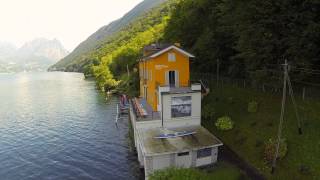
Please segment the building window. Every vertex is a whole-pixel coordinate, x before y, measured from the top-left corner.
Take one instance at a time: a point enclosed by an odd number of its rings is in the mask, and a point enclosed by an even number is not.
[[[182,153],[178,153],[177,156],[188,156],[189,154],[189,152],[180,152]]]
[[[203,158],[208,157],[212,155],[212,148],[204,148],[206,149],[201,149],[197,151],[197,158]]]
[[[171,114],[173,118],[182,117],[186,117],[191,116],[191,96],[182,96],[180,97],[172,97],[171,102]]]
[[[176,57],[175,53],[168,53],[168,61],[171,62],[175,62],[176,61]]]

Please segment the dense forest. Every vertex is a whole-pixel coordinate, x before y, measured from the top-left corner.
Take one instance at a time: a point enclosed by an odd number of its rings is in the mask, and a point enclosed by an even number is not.
[[[185,49],[190,51],[197,56],[191,67],[192,71],[211,72],[219,62],[221,74],[228,77],[247,78],[264,81],[269,81],[277,85],[281,76],[281,65],[287,59],[291,66],[294,80],[316,82],[319,78],[313,73],[315,69],[320,68],[320,0],[271,0],[259,1],[255,0],[243,1],[221,0],[169,0],[159,6],[142,15],[110,38],[106,42],[90,52],[86,58],[68,68],[82,71],[88,76],[93,76],[97,79],[98,87],[103,90],[118,87],[118,89],[137,89],[131,85],[137,84],[136,67],[137,61],[141,55],[141,49],[146,45],[153,42],[180,42]],[[127,67],[131,71],[130,79],[127,75]]]
[[[286,58],[295,70],[294,74],[297,79],[303,80],[313,78],[306,72],[311,69],[320,67],[320,1],[314,0],[270,0],[260,1],[254,0],[244,1],[222,0],[182,0],[172,13],[171,19],[168,24],[165,31],[165,40],[173,42],[179,41],[187,48],[197,55],[197,59],[193,66],[193,70],[210,71],[215,67],[219,59],[222,74],[227,76],[249,78],[262,78],[279,77],[279,68]]]

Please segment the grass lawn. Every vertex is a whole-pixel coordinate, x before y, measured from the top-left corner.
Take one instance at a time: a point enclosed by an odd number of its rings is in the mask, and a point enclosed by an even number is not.
[[[212,92],[203,100],[203,106],[209,106],[210,110],[214,111],[214,117],[209,120],[202,120],[203,125],[217,136],[240,156],[264,174],[269,179],[286,179],[291,180],[316,179],[320,179],[320,100],[314,100],[302,101],[300,98],[296,99],[299,107],[300,116],[303,121],[303,135],[298,135],[297,122],[292,104],[288,98],[286,109],[283,132],[283,138],[286,138],[288,145],[288,153],[284,159],[278,161],[276,171],[274,175],[270,174],[271,167],[265,163],[263,159],[264,144],[268,139],[276,137],[279,120],[281,104],[281,95],[275,95],[259,92],[252,90],[225,86],[219,89],[211,89]],[[227,131],[220,131],[215,128],[214,123],[218,117],[225,115],[230,116],[235,123],[234,129]],[[259,103],[258,108],[258,112],[254,113],[248,113],[248,101],[255,100]],[[304,171],[299,171],[303,167]]]
[[[224,162],[219,162],[213,168],[201,169],[203,170],[197,169],[181,169],[171,168],[163,170],[157,172],[156,171],[154,175],[150,177],[150,180],[243,180],[247,179],[243,173],[238,169],[232,165],[228,163]]]

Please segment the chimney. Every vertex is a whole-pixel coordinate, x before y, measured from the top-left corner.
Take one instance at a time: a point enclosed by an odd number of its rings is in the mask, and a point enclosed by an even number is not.
[[[177,42],[173,44],[176,45],[174,46],[181,47],[181,44]]]

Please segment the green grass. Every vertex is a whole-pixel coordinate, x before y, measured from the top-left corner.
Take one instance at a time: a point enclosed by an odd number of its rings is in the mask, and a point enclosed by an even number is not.
[[[240,156],[260,171],[269,179],[288,179],[292,180],[313,179],[320,179],[320,102],[316,100],[301,101],[298,97],[297,102],[299,109],[300,115],[303,120],[303,135],[298,135],[297,122],[291,101],[287,101],[287,107],[285,115],[283,134],[283,138],[287,138],[288,148],[288,153],[286,157],[278,162],[276,171],[274,175],[270,175],[270,166],[264,162],[263,157],[264,144],[268,139],[276,137],[280,114],[281,96],[264,93],[251,90],[225,86],[217,90],[213,89],[209,96],[205,98],[203,104],[209,107],[215,112],[212,118],[202,121],[205,127],[217,136]],[[214,123],[218,117],[225,115],[230,116],[235,123],[234,129],[227,131],[220,131],[215,128]],[[248,113],[248,102],[254,99],[258,102],[258,113]],[[311,171],[302,173],[300,170],[301,166],[308,167]]]
[[[155,172],[150,178],[150,180],[238,180],[242,180],[246,179],[242,172],[238,169],[232,165],[229,164],[225,162],[218,162],[214,168],[207,169],[205,170],[195,169],[169,168],[164,170],[158,171]]]

